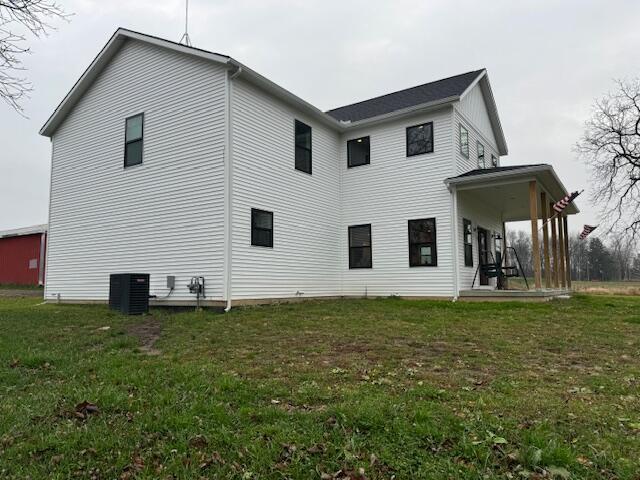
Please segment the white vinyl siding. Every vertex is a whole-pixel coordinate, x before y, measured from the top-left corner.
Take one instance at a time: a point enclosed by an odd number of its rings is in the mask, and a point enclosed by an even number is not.
[[[277,298],[332,296],[340,294],[339,206],[338,134],[278,101],[241,79],[233,81],[233,210],[232,214],[233,236],[233,274],[232,295],[234,299]],[[296,118],[313,128],[313,176],[296,170],[294,158],[295,153],[294,132]],[[251,207],[273,212],[273,249],[250,246]]]
[[[468,130],[469,146],[469,157],[467,158],[460,153],[459,144],[456,145],[456,151],[457,175],[478,168],[478,150],[477,146],[479,141],[484,147],[485,164],[487,168],[491,168],[491,156],[494,155],[498,160],[499,166],[499,156],[495,139],[480,86],[476,85],[470,90],[454,108],[456,125],[461,124]],[[456,142],[460,141],[456,137]]]
[[[487,143],[495,150],[497,144],[493,130],[487,110],[485,101],[479,84],[477,84],[462,98],[457,107],[462,114],[476,129],[484,138]]]
[[[470,289],[475,274],[479,264],[478,234],[477,227],[485,228],[488,232],[487,242],[495,259],[495,242],[493,236],[496,232],[502,235],[502,221],[499,213],[493,209],[485,206],[483,202],[478,199],[474,198],[473,194],[465,191],[458,191],[458,209],[457,222],[459,245],[457,249],[459,274],[460,283],[459,286],[460,290],[466,290]],[[464,248],[463,240],[464,236],[463,225],[463,218],[470,220],[472,225],[473,267],[466,267],[464,261]],[[496,286],[496,279],[489,279],[489,285]],[[477,288],[479,284],[479,272],[474,285]],[[493,261],[490,255],[489,261]]]
[[[129,39],[75,106],[53,136],[50,222],[45,297],[50,299],[60,295],[61,300],[107,300],[110,273],[151,273],[151,294],[165,295],[167,275],[176,275],[176,288],[171,300],[194,300],[185,287],[193,275],[205,275],[207,299],[222,299],[223,229],[223,181],[225,70],[211,62]],[[144,163],[124,169],[125,118],[143,112],[145,117],[144,134]]]
[[[451,109],[447,108],[431,114],[406,118],[348,132],[342,137],[340,167],[342,182],[342,217],[340,233],[344,295],[452,296],[453,274],[451,240],[451,198],[443,179],[454,175],[454,160],[451,118]],[[436,218],[438,267],[414,268],[409,267],[408,220],[428,218]],[[348,226],[371,223],[373,269],[348,269]],[[406,127],[433,121],[434,135],[434,153],[406,157]],[[371,149],[370,164],[354,168],[347,168],[347,139],[370,136]]]

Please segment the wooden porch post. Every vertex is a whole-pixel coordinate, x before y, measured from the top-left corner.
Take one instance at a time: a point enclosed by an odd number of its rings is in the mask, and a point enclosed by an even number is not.
[[[559,269],[558,246],[558,242],[556,224],[556,220],[554,219],[550,221],[551,227],[551,241],[552,245],[553,265],[553,282],[554,288],[559,288]],[[552,207],[553,203],[549,203],[550,210],[548,211],[553,212]]]
[[[541,271],[540,254],[538,232],[537,185],[537,181],[533,180],[529,182],[529,192],[530,214],[531,225],[532,245],[532,256],[534,272],[535,284],[536,291],[541,289]]]
[[[558,255],[559,265],[559,269],[560,285],[562,288],[566,288],[565,263],[565,247],[563,227],[563,223],[562,219],[559,214],[556,218],[558,230],[559,256]]]
[[[566,273],[566,280],[567,288],[571,289],[571,272],[570,259],[569,242],[568,223],[568,219],[566,215],[563,218],[563,224],[565,247]]]
[[[548,217],[547,213],[547,209],[546,192],[542,191],[540,194],[541,208],[541,219],[543,223],[543,248],[545,276],[545,288],[550,289],[551,287],[551,270],[549,248],[549,231],[547,223]]]

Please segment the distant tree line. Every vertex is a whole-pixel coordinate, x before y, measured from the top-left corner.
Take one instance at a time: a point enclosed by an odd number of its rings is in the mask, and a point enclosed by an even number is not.
[[[612,237],[606,244],[598,237],[589,237],[585,240],[580,240],[577,233],[569,237],[570,267],[573,280],[625,281],[632,280],[640,280],[640,251],[637,240],[630,234],[622,234]],[[507,231],[507,246],[514,248],[520,260],[524,274],[528,277],[533,276],[532,246],[530,233],[522,231]],[[515,263],[511,255],[507,260],[510,264]],[[542,261],[543,276],[544,274],[544,261]],[[543,258],[541,246],[541,260]]]

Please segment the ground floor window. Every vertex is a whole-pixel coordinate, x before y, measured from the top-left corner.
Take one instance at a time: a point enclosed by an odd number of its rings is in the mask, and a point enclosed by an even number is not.
[[[467,219],[463,219],[463,228],[464,236],[463,240],[464,244],[464,258],[465,266],[473,267],[472,237],[472,225],[471,221]]]
[[[364,225],[350,226],[348,230],[349,244],[349,269],[366,268],[372,268],[372,253],[371,230],[371,225],[369,224]]]
[[[251,209],[251,244],[255,246],[273,247],[273,213],[271,212],[257,209]]]
[[[436,223],[435,218],[408,220],[409,242],[409,258],[411,267],[418,266],[437,266],[436,235]]]

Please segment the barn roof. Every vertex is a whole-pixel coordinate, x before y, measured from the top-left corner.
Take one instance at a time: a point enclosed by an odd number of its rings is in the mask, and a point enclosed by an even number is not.
[[[1,231],[0,232],[0,238],[14,237],[18,236],[22,236],[36,234],[46,233],[48,229],[48,224],[40,224],[31,226]]]

